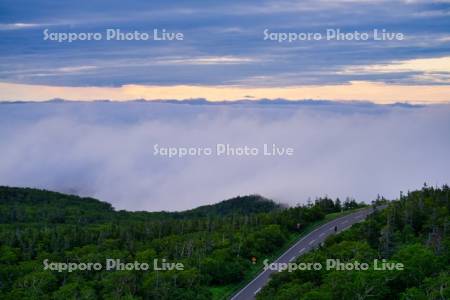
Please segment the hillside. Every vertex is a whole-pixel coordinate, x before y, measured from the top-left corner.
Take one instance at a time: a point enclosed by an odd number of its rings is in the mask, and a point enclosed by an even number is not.
[[[258,195],[240,196],[230,199],[222,201],[216,204],[202,206],[194,209],[178,212],[128,212],[123,210],[119,211],[114,210],[111,204],[92,198],[82,197],[44,190],[25,188],[4,187],[0,186],[0,223],[21,223],[38,222],[61,223],[79,223],[83,224],[94,223],[100,223],[110,219],[121,219],[132,218],[149,221],[152,220],[172,218],[180,219],[187,218],[197,218],[211,216],[226,216],[236,214],[244,215],[260,213],[266,213],[282,208],[279,204]]]
[[[279,209],[281,209],[281,205],[277,204],[273,201],[258,195],[251,195],[247,196],[239,196],[231,199],[225,200],[213,205],[209,205],[201,206],[192,210],[189,210],[181,213],[181,215],[190,216],[217,216],[221,215],[222,216],[236,214],[244,214],[267,213]]]
[[[313,223],[324,219],[326,214],[357,207],[357,202],[346,202],[341,208],[341,203],[327,198],[318,200],[313,204],[291,208],[283,207],[263,197],[254,195],[235,198],[183,212],[137,212],[115,211],[110,204],[93,199],[34,189],[0,187],[0,299],[219,299],[226,295],[258,268],[263,258],[272,256],[300,234],[302,230]],[[145,262],[151,266],[149,270],[117,271],[100,270],[61,272],[44,269],[44,261],[78,263],[103,263],[108,259],[119,259],[124,262]],[[157,271],[152,263],[156,260],[183,264],[183,270]],[[252,265],[251,257],[258,257],[258,265]]]
[[[111,204],[91,198],[86,198],[43,190],[26,188],[0,187],[0,223],[28,223],[32,222],[65,223],[78,223],[85,224],[105,221],[113,215],[114,211]]]

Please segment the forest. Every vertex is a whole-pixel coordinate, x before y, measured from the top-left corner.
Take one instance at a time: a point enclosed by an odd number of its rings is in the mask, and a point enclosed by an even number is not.
[[[329,237],[322,247],[299,258],[297,262],[316,262],[323,263],[328,259],[338,259],[343,262],[357,261],[372,264],[377,259],[386,259],[387,262],[404,264],[404,271],[381,270],[370,268],[365,271],[340,271],[332,270],[281,272],[276,274],[269,283],[257,296],[257,300],[274,299],[296,299],[309,300],[318,299],[391,299],[414,300],[441,300],[450,299],[450,190],[448,186],[438,188],[425,186],[420,190],[401,194],[398,200],[392,201],[386,209],[373,214],[364,222],[355,225],[343,233]]]
[[[263,259],[272,258],[294,241],[306,230],[332,216],[341,214],[365,205],[348,198],[341,203],[340,199],[319,198],[304,205],[287,207],[258,195],[241,196],[218,203],[180,212],[139,212],[117,211],[108,203],[94,199],[29,188],[0,187],[0,299],[224,299],[244,282],[252,278],[261,268]],[[159,271],[154,269],[109,271],[105,270],[62,272],[44,269],[44,262],[101,263],[107,259],[115,259],[125,262],[145,262],[151,264],[156,258],[168,263],[182,263],[185,268],[181,270]]]
[[[288,207],[258,195],[241,196],[218,203],[180,212],[141,212],[117,211],[108,202],[36,189],[0,187],[0,299],[225,299],[259,272],[265,259],[272,260],[303,234],[320,223],[363,206],[352,199],[342,201],[326,197],[318,198],[303,205]],[[420,190],[404,193],[397,199],[389,201],[381,197],[373,201],[373,205],[388,203],[388,207],[371,214],[366,221],[356,224],[342,233],[330,236],[321,247],[298,258],[297,262],[324,263],[327,259],[372,264],[375,259],[404,264],[404,270],[362,270],[344,271],[324,269],[276,273],[265,288],[257,295],[257,299],[404,299],[450,299],[450,237],[449,230],[450,190],[447,185],[440,188],[425,186]],[[44,262],[101,263],[108,259],[115,259],[124,262],[147,262],[151,267],[146,270],[123,270],[59,271],[44,269]],[[180,269],[162,271],[154,268],[152,262],[156,259],[168,264],[181,263],[184,267]]]

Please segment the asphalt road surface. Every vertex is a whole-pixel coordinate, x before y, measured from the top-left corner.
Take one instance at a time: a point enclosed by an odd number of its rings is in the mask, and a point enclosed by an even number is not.
[[[354,224],[362,221],[370,214],[374,211],[374,207],[369,207],[336,219],[325,224],[319,227],[302,238],[298,241],[275,261],[275,263],[287,263],[292,262],[300,256],[319,246],[329,235],[335,234],[335,227],[337,227],[337,232],[340,232],[349,228]],[[247,285],[233,296],[230,300],[245,300],[254,299],[257,294],[268,282],[271,274],[279,271],[267,269],[268,270],[264,270]],[[384,208],[385,206],[381,207],[378,207],[377,210]]]

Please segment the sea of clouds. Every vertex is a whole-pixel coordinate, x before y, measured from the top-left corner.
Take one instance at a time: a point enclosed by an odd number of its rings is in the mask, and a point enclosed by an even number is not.
[[[364,103],[307,102],[294,104],[274,103],[209,104],[194,101],[189,104],[135,101],[126,103],[104,102],[87,103],[77,102],[19,103],[0,103],[0,185],[36,187],[94,197],[110,202],[118,209],[137,210],[181,210],[212,203],[239,195],[256,193],[292,205],[325,195],[344,198],[349,196],[368,203],[380,194],[390,198],[397,197],[400,192],[419,188],[426,182],[431,185],[450,183],[450,105],[414,107],[406,105],[382,106]],[[236,146],[260,146],[265,143],[294,148],[294,155],[287,157],[224,157],[210,156],[171,158],[152,155],[154,144],[176,147],[210,147],[218,143],[229,144]]]

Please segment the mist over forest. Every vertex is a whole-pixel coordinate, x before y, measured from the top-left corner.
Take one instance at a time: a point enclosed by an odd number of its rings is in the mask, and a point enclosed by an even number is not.
[[[431,185],[440,185],[450,181],[448,155],[450,148],[448,133],[450,126],[450,105],[415,106],[405,105],[377,105],[369,103],[314,101],[297,102],[269,101],[212,104],[200,100],[182,103],[133,101],[123,103],[113,102],[93,102],[1,103],[0,109],[0,182],[4,185],[42,188],[100,198],[111,203],[118,209],[139,210],[182,210],[213,203],[239,195],[256,193],[287,204],[307,203],[308,199],[326,195],[343,199],[348,196],[368,203],[380,194],[390,198],[397,197],[399,189],[405,191],[419,188],[426,182]],[[239,146],[262,147],[264,143],[294,148],[294,156],[274,157],[259,156],[245,157],[208,156],[175,158],[155,156],[153,150],[155,144],[170,147],[213,147],[218,143]]]

